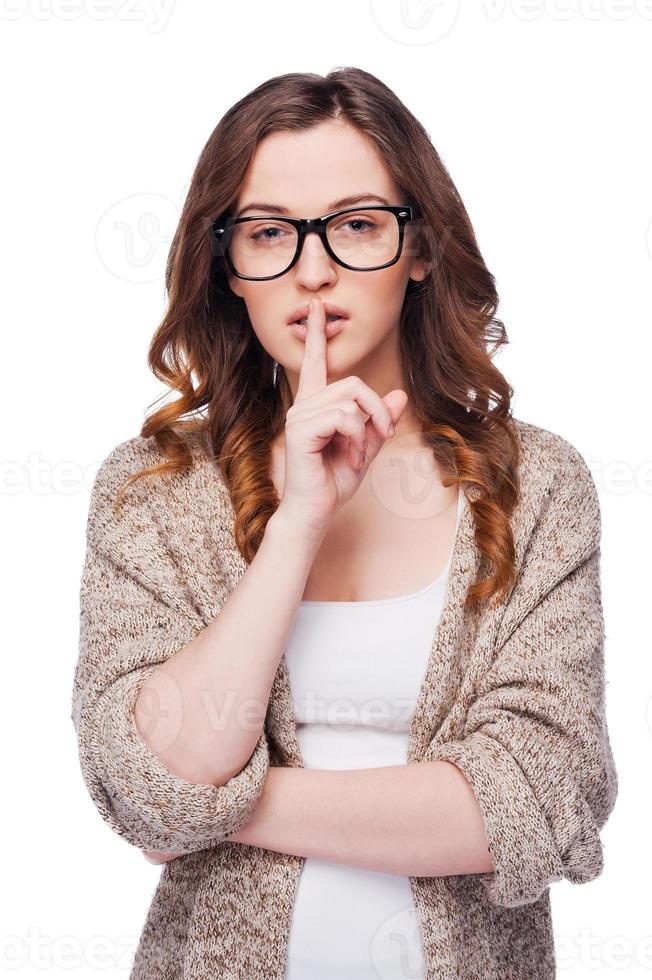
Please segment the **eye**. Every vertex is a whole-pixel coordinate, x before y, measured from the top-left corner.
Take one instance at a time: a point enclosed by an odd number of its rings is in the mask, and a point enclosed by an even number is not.
[[[267,226],[262,228],[250,235],[251,240],[256,241],[266,240],[272,242],[281,236],[273,233],[280,233],[284,232],[284,229],[274,226]]]
[[[371,228],[375,226],[370,222],[369,222],[364,219],[353,219],[351,224],[357,224],[358,226],[363,225],[367,228]]]
[[[360,215],[356,216],[350,216],[343,220],[332,229],[332,233],[339,236],[360,237],[367,234],[371,231],[377,230],[378,226],[376,222],[371,220],[365,216]]]

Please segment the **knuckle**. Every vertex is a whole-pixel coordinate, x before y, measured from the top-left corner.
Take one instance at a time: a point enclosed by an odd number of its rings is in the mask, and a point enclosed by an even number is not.
[[[351,414],[341,406],[334,407],[334,409],[336,420],[336,424],[342,429],[348,432],[351,427]]]

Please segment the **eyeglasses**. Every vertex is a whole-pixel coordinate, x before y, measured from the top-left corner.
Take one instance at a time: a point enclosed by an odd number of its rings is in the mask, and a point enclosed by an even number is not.
[[[356,271],[373,271],[393,265],[400,258],[403,247],[405,224],[423,214],[417,204],[402,206],[374,206],[346,209],[312,219],[286,218],[263,216],[218,219],[209,226],[209,237],[213,254],[224,259],[234,275],[241,279],[256,280],[274,279],[287,273],[298,261],[307,234],[316,232],[329,256],[342,267]]]

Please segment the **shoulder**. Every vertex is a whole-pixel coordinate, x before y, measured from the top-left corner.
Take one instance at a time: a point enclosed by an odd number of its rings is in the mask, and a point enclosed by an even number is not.
[[[561,435],[521,419],[512,418],[520,447],[519,473],[521,504],[530,510],[539,511],[542,518],[545,510],[552,509],[556,518],[562,521],[572,521],[581,516],[585,525],[599,531],[600,525],[600,511],[599,496],[593,475],[586,459],[573,443]]]
[[[92,483],[88,521],[90,532],[95,524],[101,524],[105,530],[111,528],[122,537],[131,532],[138,531],[148,523],[155,522],[158,526],[167,521],[172,525],[193,521],[196,525],[222,518],[230,503],[230,498],[219,469],[211,456],[206,439],[198,434],[185,434],[184,438],[191,453],[190,466],[175,470],[157,470],[169,460],[153,437],[134,436],[119,443],[101,460]],[[130,478],[149,470],[141,476],[129,482]]]
[[[514,535],[517,578],[509,604],[512,611],[506,616],[505,629],[531,608],[560,581],[600,548],[601,518],[598,492],[590,469],[583,455],[573,443],[558,434],[522,420],[513,419],[518,433],[521,456],[519,466],[520,497],[511,519]]]
[[[123,478],[136,472],[145,467],[155,466],[165,462],[167,458],[153,436],[147,437],[136,435],[117,444],[102,460],[97,472],[108,479],[112,477]],[[193,465],[201,460],[202,456],[207,457],[207,439],[199,434],[185,434],[184,440],[193,457]]]
[[[233,515],[228,491],[210,453],[198,444],[193,445],[191,465],[182,469],[142,476],[127,485],[122,493],[118,492],[130,478],[141,471],[164,463],[168,459],[152,437],[135,436],[119,443],[107,454],[98,467],[91,491],[86,523],[87,560],[91,565],[98,560],[108,561],[114,573],[119,568],[123,576],[139,583],[168,604],[192,617],[198,608],[213,609],[215,597],[220,596],[227,580],[244,562],[232,539]]]
[[[544,478],[546,474],[552,474],[558,480],[579,479],[583,487],[589,484],[596,487],[589,467],[583,455],[575,445],[561,435],[534,424],[514,417],[513,421],[521,450],[521,473],[530,483],[539,475]]]
[[[116,489],[130,476],[146,467],[157,465],[164,461],[164,457],[158,448],[153,437],[145,438],[139,435],[127,439],[116,445],[101,461],[96,473],[94,485],[106,490]]]
[[[180,469],[146,475],[129,483],[129,478],[168,461],[154,439],[135,436],[117,444],[99,464],[92,487],[86,525],[86,556],[82,588],[88,593],[97,589],[105,602],[112,602],[120,594],[127,597],[121,612],[129,613],[129,605],[144,602],[143,587],[153,597],[190,619],[196,619],[199,610],[205,624],[214,616],[232,566],[242,558],[232,550],[220,477],[208,454],[193,446],[190,465]]]
[[[159,467],[168,462],[169,457],[161,450],[153,436],[147,437],[136,435],[119,443],[102,459],[96,472],[93,489],[100,492],[114,493],[132,476],[144,470]],[[202,434],[184,434],[184,440],[191,454],[191,463],[188,468],[167,474],[165,480],[152,480],[142,484],[148,488],[147,496],[156,493],[166,494],[189,480],[195,480],[208,470],[212,479],[223,482],[219,469],[210,456],[207,438]],[[140,481],[136,481],[130,486],[137,487]]]
[[[518,437],[521,456],[519,464],[520,493],[518,502],[510,519],[514,535],[516,580],[506,601],[496,642],[500,646],[533,609],[561,583],[591,557],[600,554],[601,520],[598,492],[590,469],[583,455],[573,443],[559,434],[527,422],[513,418]]]

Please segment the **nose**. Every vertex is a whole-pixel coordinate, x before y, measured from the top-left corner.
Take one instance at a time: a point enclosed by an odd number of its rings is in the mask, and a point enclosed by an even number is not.
[[[335,281],[337,277],[336,264],[327,252],[317,232],[312,231],[306,234],[301,252],[293,270],[297,281],[309,288],[314,289],[319,288],[322,284]]]

